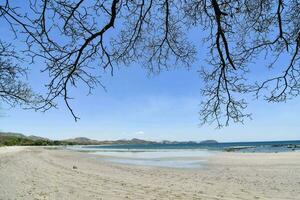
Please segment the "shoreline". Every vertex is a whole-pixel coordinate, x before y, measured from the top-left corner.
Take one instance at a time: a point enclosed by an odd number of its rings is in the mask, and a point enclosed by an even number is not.
[[[14,153],[17,152],[25,150],[27,147],[28,146],[0,146],[0,154]]]
[[[76,200],[87,199],[156,199],[194,199],[213,200],[262,199],[299,199],[300,193],[299,189],[300,185],[300,152],[264,153],[241,153],[223,152],[209,158],[204,168],[194,169],[178,169],[143,166],[136,166],[106,162],[85,153],[46,147],[0,147],[0,199],[6,200],[13,199],[42,199]]]

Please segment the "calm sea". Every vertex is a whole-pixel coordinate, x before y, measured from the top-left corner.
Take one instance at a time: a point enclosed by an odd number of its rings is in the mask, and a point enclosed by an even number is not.
[[[266,153],[270,153],[294,151],[300,151],[300,141],[274,141],[270,142],[243,142],[225,143],[203,144],[199,143],[195,144],[187,143],[189,144],[144,144],[112,145],[78,146],[69,148],[75,150],[86,151],[91,154],[102,155],[100,159],[111,162],[124,164],[141,165],[160,167],[183,168],[197,168],[202,167],[207,159],[219,152],[224,151],[247,152]]]
[[[218,151],[228,151],[233,150],[241,152],[284,152],[289,151],[300,150],[300,140],[295,141],[280,141],[246,142],[241,142],[219,143],[214,143],[210,144],[198,143],[193,144],[189,143],[185,144],[179,143],[181,144],[135,144],[113,145],[85,146],[82,148],[93,149],[105,149],[110,150],[108,149],[123,150],[152,150],[167,149],[171,150],[172,149],[177,150],[194,149]]]

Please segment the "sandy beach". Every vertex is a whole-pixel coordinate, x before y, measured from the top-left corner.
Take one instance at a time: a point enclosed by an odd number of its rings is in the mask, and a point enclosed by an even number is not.
[[[261,199],[296,200],[300,199],[300,152],[278,153],[219,153],[209,159],[203,168],[197,169],[177,169],[116,164],[102,161],[94,156],[83,153],[57,149],[51,149],[40,147],[1,147],[0,152],[0,200],[32,199],[41,200],[47,199],[52,200],[69,200],[118,199],[158,199],[197,199],[210,200]]]

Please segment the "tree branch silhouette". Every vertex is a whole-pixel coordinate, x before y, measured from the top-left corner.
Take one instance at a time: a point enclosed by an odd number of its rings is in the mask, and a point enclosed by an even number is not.
[[[37,58],[45,61],[45,66],[42,72],[48,73],[50,80],[46,85],[47,93],[43,99],[44,103],[37,108],[44,111],[56,106],[55,101],[61,97],[75,120],[79,119],[71,105],[71,88],[75,88],[80,84],[87,86],[89,95],[98,84],[105,89],[99,76],[99,69],[110,70],[112,76],[115,67],[137,63],[144,67],[151,74],[157,74],[164,70],[168,70],[178,67],[190,68],[195,62],[200,60],[196,46],[197,41],[191,41],[188,31],[196,29],[206,45],[208,54],[200,72],[204,84],[201,89],[203,97],[201,103],[200,116],[202,124],[211,123],[216,123],[217,127],[229,125],[231,121],[242,123],[252,115],[247,112],[247,96],[252,95],[257,98],[263,96],[267,102],[283,102],[299,95],[300,89],[299,81],[300,59],[299,53],[300,5],[299,1],[273,0],[203,0],[171,0],[113,0],[109,1],[99,0],[88,1],[82,0],[32,0],[19,6],[7,0],[0,7],[0,21],[7,24],[7,32],[15,36],[17,41],[25,39],[24,59],[30,59],[33,63]],[[249,76],[253,62],[263,58],[267,56],[270,62],[266,67],[270,69],[281,69],[283,74],[277,74],[279,70],[274,70],[263,80],[249,81],[254,78]],[[283,65],[285,58],[289,58],[287,63]]]

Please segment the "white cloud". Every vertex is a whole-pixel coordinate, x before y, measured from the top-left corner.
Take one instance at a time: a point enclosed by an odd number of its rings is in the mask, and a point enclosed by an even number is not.
[[[138,131],[134,134],[137,135],[144,135],[145,134],[144,131]]]

